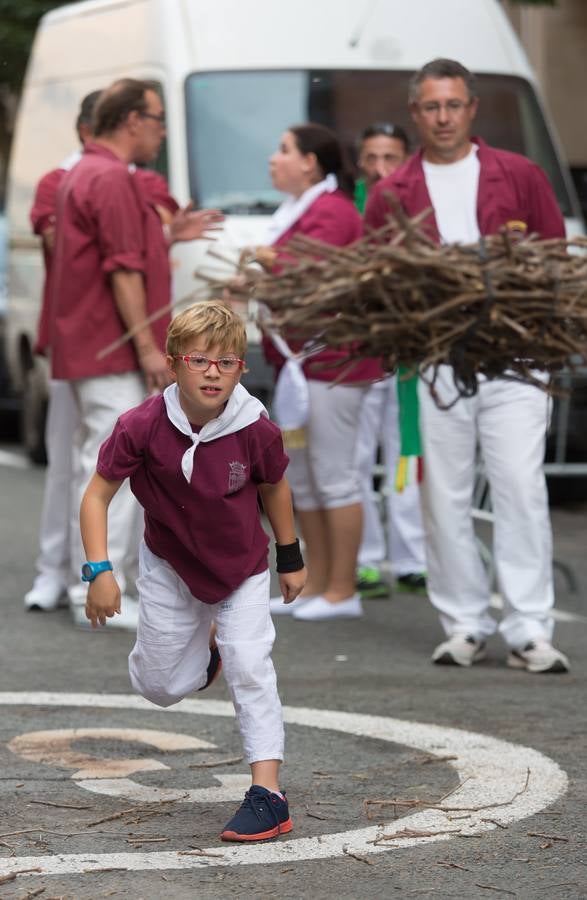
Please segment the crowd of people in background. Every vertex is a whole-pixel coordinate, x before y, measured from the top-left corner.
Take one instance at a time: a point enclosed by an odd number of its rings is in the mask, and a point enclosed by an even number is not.
[[[419,419],[423,445],[424,479],[394,491],[394,473],[400,454],[399,415],[402,375],[384,373],[377,358],[363,360],[339,375],[344,351],[307,352],[301,344],[267,330],[262,337],[265,356],[274,367],[279,396],[287,403],[289,378],[306,405],[303,427],[283,434],[294,507],[303,542],[308,577],[298,591],[268,600],[273,615],[288,613],[297,621],[330,621],[363,616],[363,599],[386,598],[399,590],[430,597],[446,636],[432,654],[433,663],[469,667],[486,656],[486,640],[498,629],[508,648],[508,665],[532,672],[568,671],[569,660],[552,644],[554,602],[551,535],[543,462],[549,404],[545,393],[504,379],[479,380],[474,398],[457,398],[450,365],[442,366],[436,384],[447,409],[438,408],[422,380],[418,385]],[[165,110],[155,85],[126,78],[83,99],[76,127],[82,148],[40,181],[30,217],[43,245],[47,275],[36,350],[50,357],[52,374],[47,431],[48,463],[36,579],[24,599],[26,609],[51,611],[66,599],[76,626],[88,626],[88,588],[108,567],[79,576],[84,557],[78,521],[79,503],[94,473],[100,450],[123,414],[178,380],[165,348],[170,312],[139,328],[151,314],[170,305],[171,279],[168,251],[173,242],[213,237],[222,224],[221,211],[180,209],[162,176],[145,167],[155,160],[165,133]],[[407,101],[418,149],[411,156],[407,131],[390,121],[368,123],[356,140],[354,164],[334,131],[318,123],[292,124],[281,136],[268,164],[271,181],[285,199],[268,221],[266,238],[253,255],[276,274],[291,262],[286,245],[295,234],[346,247],[388,221],[390,191],[410,217],[433,208],[421,225],[435,243],[470,243],[510,226],[545,238],[564,236],[564,223],[553,192],[542,170],[524,157],[493,148],[472,135],[478,100],[474,75],[456,61],[434,60],[413,76]],[[143,614],[133,591],[144,519],[127,480],[109,498],[107,561],[113,568],[121,593],[120,609],[107,616],[110,625],[136,630]],[[489,612],[490,586],[476,546],[472,515],[473,483],[480,453],[489,480],[495,517],[493,554],[505,612],[499,624]],[[181,348],[188,355],[197,350],[209,364],[204,381],[224,377],[236,349],[220,346],[220,359],[203,346]],[[378,461],[384,473],[383,492],[375,494],[373,472]]]

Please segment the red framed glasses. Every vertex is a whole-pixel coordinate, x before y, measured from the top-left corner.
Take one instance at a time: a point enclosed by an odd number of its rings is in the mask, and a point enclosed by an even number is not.
[[[214,364],[220,374],[233,374],[239,369],[244,367],[244,360],[234,357],[227,356],[216,359],[210,359],[202,354],[192,354],[188,355],[177,355],[172,358],[181,360],[185,363],[189,371],[193,373],[206,373]]]

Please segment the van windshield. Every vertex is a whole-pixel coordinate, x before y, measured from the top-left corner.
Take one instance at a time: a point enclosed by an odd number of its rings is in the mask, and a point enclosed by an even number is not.
[[[186,89],[189,171],[191,195],[201,207],[218,207],[226,213],[246,215],[270,214],[283,199],[283,195],[273,189],[268,172],[268,158],[275,149],[284,130],[292,125],[307,121],[319,122],[334,129],[353,156],[356,135],[370,123],[387,120],[402,126],[415,142],[416,137],[406,106],[407,89],[411,72],[376,70],[345,70],[196,72],[187,78]],[[544,168],[554,188],[563,214],[568,218],[577,214],[569,189],[568,175],[562,169],[532,87],[522,78],[498,75],[478,75],[480,104],[475,131],[493,146],[524,154]]]

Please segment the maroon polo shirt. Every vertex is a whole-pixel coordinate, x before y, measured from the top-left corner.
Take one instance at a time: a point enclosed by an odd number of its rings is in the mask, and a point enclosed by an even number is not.
[[[296,234],[316,239],[334,246],[346,246],[359,240],[363,234],[363,221],[353,202],[340,189],[330,193],[326,192],[320,195],[299,219],[283,234],[276,240],[273,246],[277,248],[284,247]],[[338,379],[344,367],[338,364],[345,361],[348,365],[349,356],[345,351],[328,348],[304,362],[303,369],[306,378],[319,381],[332,382]],[[379,361],[374,359],[361,359],[354,363],[340,383],[349,385],[380,379],[383,374]],[[273,365],[278,373],[284,363],[284,359],[268,337],[263,337],[263,348],[267,361]],[[300,343],[290,342],[291,350],[302,349]],[[280,253],[281,258],[287,259],[287,253]]]
[[[170,303],[170,273],[167,244],[156,211],[146,198],[137,174],[129,172],[127,165],[102,145],[92,143],[86,146],[82,159],[64,178],[57,195],[57,226],[51,292],[50,332],[53,378],[70,380],[136,371],[139,367],[132,342],[127,342],[101,360],[96,359],[98,352],[124,334],[126,329],[115,304],[110,278],[112,273],[121,270],[141,272],[145,282],[148,315]],[[166,330],[170,317],[168,312],[150,326],[159,349],[164,350]]]
[[[159,395],[149,399],[120,417],[112,434],[99,450],[97,472],[109,481],[119,481],[129,477],[131,488],[145,512],[145,542],[155,555],[166,560],[183,580],[196,598],[206,603],[216,603],[227,597],[248,577],[266,570],[268,565],[268,537],[260,524],[257,487],[261,483],[277,483],[283,476],[289,460],[283,449],[280,430],[263,415],[254,423],[232,434],[199,444],[195,452],[191,483],[187,483],[181,468],[182,457],[191,444],[190,438],[178,431],[168,418],[163,397]]]
[[[509,223],[524,223],[526,234],[537,233],[542,239],[565,237],[564,222],[553,189],[541,168],[522,155],[491,147],[479,138],[471,138],[477,144],[480,167],[477,202],[477,219],[481,235],[494,234]],[[390,217],[391,207],[385,193],[394,193],[407,215],[413,217],[432,205],[426,184],[422,163],[423,150],[420,150],[391,175],[378,182],[369,193],[365,214],[365,224],[372,228],[382,227]],[[441,242],[434,212],[420,226],[435,242]]]

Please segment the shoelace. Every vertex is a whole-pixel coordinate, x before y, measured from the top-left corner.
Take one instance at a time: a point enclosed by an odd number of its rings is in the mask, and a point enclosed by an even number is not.
[[[265,795],[253,794],[251,797],[251,792],[247,791],[243,802],[241,808],[251,809],[259,821],[262,821],[262,817],[263,809],[259,809],[255,804],[263,804],[269,811],[275,825],[279,827],[279,818],[274,808],[274,806],[269,796]]]

